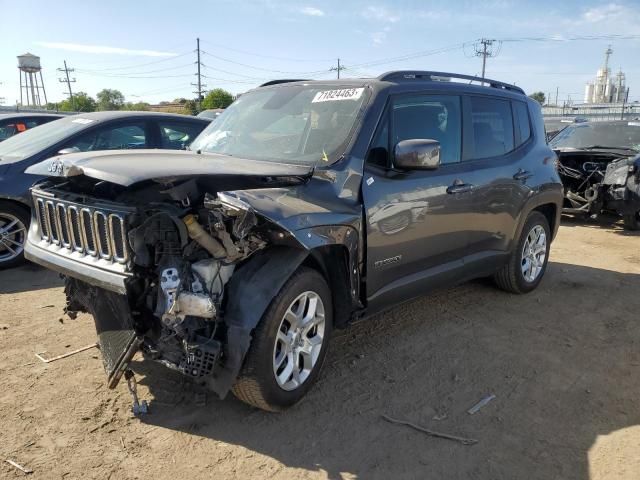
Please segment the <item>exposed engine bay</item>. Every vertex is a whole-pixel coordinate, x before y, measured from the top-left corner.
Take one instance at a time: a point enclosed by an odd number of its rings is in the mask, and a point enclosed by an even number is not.
[[[607,151],[579,150],[558,151],[559,163],[558,169],[564,186],[565,196],[564,212],[582,214],[594,217],[604,210],[617,210],[617,206],[610,202],[615,201],[623,201],[627,199],[627,195],[625,191],[628,177],[634,173],[634,164],[628,153]]]
[[[237,268],[254,255],[277,241],[286,242],[287,232],[255,213],[250,207],[231,195],[222,193],[203,193],[203,185],[195,180],[167,180],[147,182],[132,189],[81,177],[73,179],[48,181],[33,191],[36,205],[49,195],[57,200],[44,200],[44,209],[36,216],[43,236],[58,237],[58,243],[73,253],[77,238],[83,239],[85,250],[96,249],[103,263],[111,262],[126,273],[126,295],[100,287],[73,276],[66,276],[67,313],[74,317],[79,311],[93,314],[110,388],[115,387],[136,351],[141,350],[145,356],[183,374],[206,383],[222,397],[227,393],[249,341],[246,330],[242,341],[231,345],[235,352],[228,351],[228,335],[240,335],[224,318],[226,303],[226,288]],[[90,208],[95,221],[88,230],[82,212]],[[285,184],[300,183],[301,179],[287,178],[276,181]],[[74,224],[74,211],[82,213]],[[278,185],[275,180],[266,179],[270,186]],[[103,250],[103,245],[111,245],[111,250]],[[244,301],[252,302],[250,293]],[[205,185],[208,192],[214,185]],[[103,229],[100,220],[106,218]],[[57,218],[61,210],[63,219]],[[65,219],[71,222],[64,227]]]

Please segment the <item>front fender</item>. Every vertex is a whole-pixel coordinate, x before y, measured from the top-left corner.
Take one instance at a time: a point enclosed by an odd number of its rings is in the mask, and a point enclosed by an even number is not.
[[[228,393],[241,369],[243,361],[251,342],[251,332],[255,328],[273,299],[279,292],[287,280],[302,263],[308,254],[307,250],[284,247],[273,247],[255,254],[236,271],[229,281],[226,292],[227,302],[225,307],[224,320],[227,327],[227,341],[224,348],[225,364],[210,383],[209,387],[223,399]]]

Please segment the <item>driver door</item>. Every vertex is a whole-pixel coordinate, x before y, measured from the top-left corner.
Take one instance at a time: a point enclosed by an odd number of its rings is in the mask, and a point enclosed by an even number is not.
[[[369,152],[362,189],[367,227],[367,294],[370,307],[392,304],[421,294],[432,286],[458,277],[469,238],[467,226],[472,209],[471,194],[458,186],[464,183],[464,164],[460,163],[462,147],[462,131],[461,98],[456,95],[410,95],[393,98],[381,123]],[[402,170],[394,167],[393,150],[397,142],[409,139],[433,139],[441,143],[441,165],[435,170]]]

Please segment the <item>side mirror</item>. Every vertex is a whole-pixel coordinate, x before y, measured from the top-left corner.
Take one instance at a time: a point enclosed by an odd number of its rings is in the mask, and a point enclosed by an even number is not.
[[[413,170],[434,170],[438,168],[440,164],[440,142],[429,139],[412,139],[408,140],[403,140],[397,143],[394,150],[395,166],[402,169]]]
[[[80,152],[80,149],[77,147],[72,147],[68,148],[65,148],[59,151],[58,150],[58,154],[63,155],[67,154]]]

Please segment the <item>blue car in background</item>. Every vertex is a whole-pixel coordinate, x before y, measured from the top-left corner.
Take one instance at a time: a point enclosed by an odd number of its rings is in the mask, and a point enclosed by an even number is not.
[[[85,113],[61,118],[11,137],[0,143],[0,269],[16,266],[23,261],[24,244],[30,219],[31,198],[28,190],[40,177],[23,173],[25,169],[54,155],[87,151],[130,149],[185,149],[211,121],[211,119],[191,117],[186,115],[150,112],[115,112]]]

